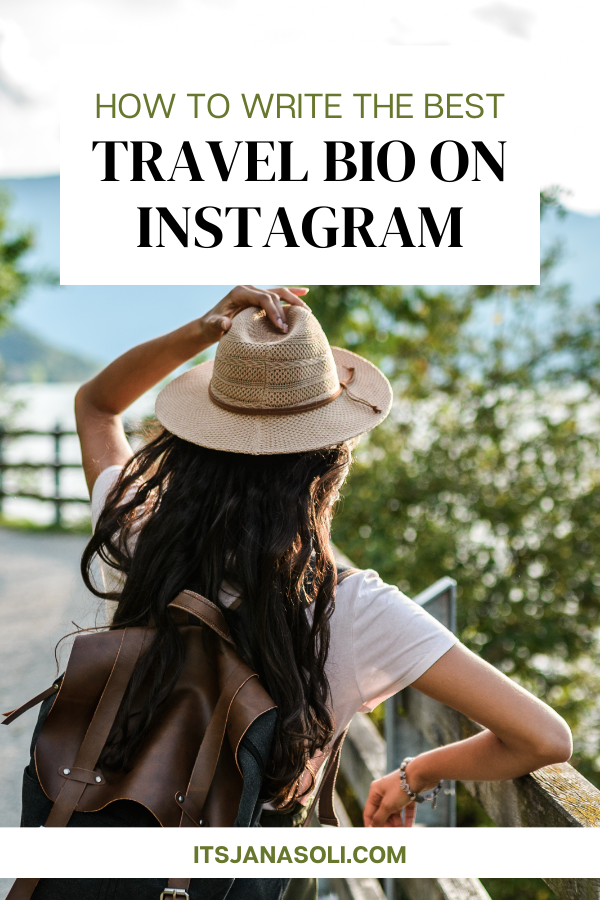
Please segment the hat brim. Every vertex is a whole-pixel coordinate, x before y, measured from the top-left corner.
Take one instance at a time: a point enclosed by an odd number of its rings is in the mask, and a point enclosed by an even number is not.
[[[222,409],[211,400],[208,391],[213,369],[213,360],[195,366],[169,383],[158,395],[155,408],[157,418],[167,430],[188,441],[205,447],[228,452],[256,455],[269,455],[311,451],[338,444],[368,431],[382,422],[389,413],[392,402],[392,390],[389,381],[378,368],[362,357],[345,349],[331,347],[340,380],[348,378],[348,367],[355,370],[350,389],[354,395],[378,407],[382,411],[376,414],[371,407],[350,398],[345,390],[335,400],[320,408],[300,413],[277,416],[246,415]]]

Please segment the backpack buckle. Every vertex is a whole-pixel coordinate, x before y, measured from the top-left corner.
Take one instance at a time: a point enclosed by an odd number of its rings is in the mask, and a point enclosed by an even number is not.
[[[166,900],[167,896],[174,898],[178,897],[182,897],[186,900],[189,900],[189,896],[188,892],[183,889],[171,888],[165,888],[162,892],[160,896],[160,900]]]

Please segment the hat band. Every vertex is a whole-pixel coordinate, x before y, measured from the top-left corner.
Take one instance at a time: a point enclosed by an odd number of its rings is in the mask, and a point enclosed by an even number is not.
[[[212,390],[212,380],[209,384],[208,389],[209,397],[213,403],[224,410],[243,415],[268,416],[276,416],[297,414],[314,410],[326,406],[338,398],[345,390],[350,399],[368,406],[376,413],[381,413],[381,408],[361,398],[357,397],[350,392],[349,387],[354,378],[355,372],[354,367],[345,367],[350,374],[346,380],[340,380],[340,386],[332,395],[317,401],[301,405],[275,408],[243,407],[227,403],[216,397]]]

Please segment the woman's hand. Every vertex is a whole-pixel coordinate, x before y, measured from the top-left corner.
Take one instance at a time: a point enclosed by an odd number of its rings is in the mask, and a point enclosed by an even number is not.
[[[237,313],[251,306],[262,308],[275,326],[285,333],[288,329],[286,322],[285,313],[282,301],[308,309],[307,304],[300,298],[309,292],[307,288],[295,287],[279,287],[272,289],[261,289],[251,285],[239,285],[234,288],[208,312],[200,320],[203,338],[209,343],[217,342],[225,331],[229,330],[232,320]]]
[[[83,466],[90,494],[99,474],[109,465],[125,465],[133,454],[122,427],[121,413],[139,397],[180,366],[220,339],[224,332],[228,331],[235,315],[244,309],[253,306],[263,309],[275,326],[285,333],[287,329],[283,302],[308,308],[301,297],[307,293],[307,289],[294,287],[263,290],[251,285],[242,285],[234,288],[206,314],[169,333],[134,347],[113,362],[79,389],[75,402],[77,427],[81,445]]]
[[[410,760],[406,767],[406,779],[412,791],[421,794],[429,792],[440,780],[485,781],[509,780],[549,765],[567,761],[572,751],[570,731],[563,719],[547,706],[460,644],[456,644],[413,683],[412,687],[432,698],[464,714],[482,726],[483,730],[466,739],[424,752]],[[365,825],[400,825],[399,812],[410,807],[410,798],[402,789],[397,770],[372,783],[364,814]]]
[[[485,728],[469,738],[421,753],[406,765],[406,778],[411,790],[419,794],[428,793],[442,780],[479,781],[509,780],[549,765],[567,761],[572,751],[570,731],[563,719],[547,706],[458,643],[444,655],[413,683],[412,687],[432,698],[463,713]],[[414,821],[414,805],[402,787],[397,770],[372,783],[364,813],[365,826],[400,826],[400,810],[413,808],[410,824]]]
[[[402,788],[398,770],[372,782],[363,815],[365,827],[412,827],[414,823],[416,814],[416,804]]]

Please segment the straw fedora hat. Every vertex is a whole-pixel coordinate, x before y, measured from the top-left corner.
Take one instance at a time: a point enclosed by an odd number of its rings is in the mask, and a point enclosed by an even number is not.
[[[234,317],[230,328],[219,341],[214,359],[194,367],[172,381],[159,393],[156,403],[156,417],[166,429],[190,442],[222,451],[257,455],[280,454],[309,451],[334,445],[372,429],[386,417],[391,407],[392,391],[387,378],[371,363],[350,351],[330,346],[318,321],[309,310],[289,305],[286,309],[288,333],[280,333],[261,309],[248,308]]]

